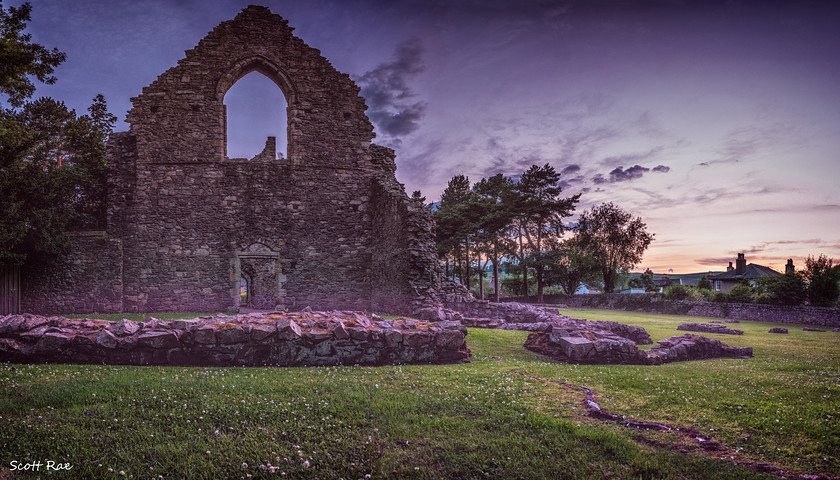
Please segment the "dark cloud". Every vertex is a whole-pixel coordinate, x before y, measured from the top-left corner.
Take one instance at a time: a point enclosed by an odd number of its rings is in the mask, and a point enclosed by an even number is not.
[[[580,165],[574,164],[573,164],[565,166],[561,171],[561,174],[565,174],[563,175],[574,173],[580,171],[581,169]]]
[[[724,267],[728,265],[728,262],[734,262],[736,258],[732,257],[719,257],[717,258],[711,258],[695,259],[694,262],[701,265],[706,265],[720,267]]]
[[[597,184],[610,183],[614,183],[632,180],[640,178],[647,172],[651,170],[649,168],[638,165],[635,165],[625,170],[622,166],[617,167],[610,172],[608,180],[603,175],[599,174],[593,177],[593,181]]]
[[[658,165],[652,169],[653,172],[666,173],[670,171],[670,167],[663,165]]]
[[[399,44],[392,60],[381,64],[359,77],[358,82],[361,86],[361,93],[370,108],[368,115],[383,133],[391,137],[400,137],[410,134],[419,127],[419,123],[425,114],[426,104],[421,101],[417,102],[411,101],[416,94],[408,84],[408,79],[424,71],[426,67],[423,61],[424,50],[418,38]]]
[[[659,145],[646,152],[607,157],[600,162],[603,165],[611,166],[614,165],[620,165],[639,162],[649,159],[655,156],[664,150],[664,146]]]

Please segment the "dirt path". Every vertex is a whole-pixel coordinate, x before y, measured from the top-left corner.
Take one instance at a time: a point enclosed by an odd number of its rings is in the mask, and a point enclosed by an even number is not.
[[[513,368],[510,372],[535,380],[551,383],[584,393],[582,404],[587,411],[586,415],[597,420],[613,422],[636,429],[669,432],[686,440],[691,447],[664,443],[651,440],[641,435],[632,437],[634,441],[650,446],[660,448],[665,448],[686,453],[694,453],[698,451],[707,456],[733,462],[737,464],[759,472],[772,474],[783,478],[809,480],[839,480],[835,477],[817,475],[803,474],[796,472],[764,462],[758,462],[747,458],[732,447],[728,447],[710,436],[691,427],[682,427],[664,423],[635,420],[628,420],[623,416],[606,411],[596,402],[594,391],[586,387],[543,378],[523,373]]]

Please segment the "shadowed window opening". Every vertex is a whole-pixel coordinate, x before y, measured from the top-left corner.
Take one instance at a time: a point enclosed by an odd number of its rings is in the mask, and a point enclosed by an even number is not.
[[[258,72],[252,72],[239,79],[226,93],[224,99],[226,111],[227,158],[251,158],[266,153],[274,153],[274,158],[285,158],[287,150],[287,102],[281,89],[266,76]],[[268,137],[276,137],[276,152],[264,152]]]

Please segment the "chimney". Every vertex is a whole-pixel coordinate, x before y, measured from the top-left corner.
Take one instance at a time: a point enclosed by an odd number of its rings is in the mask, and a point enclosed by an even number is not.
[[[736,262],[735,275],[742,275],[745,273],[747,264],[744,253],[739,253]]]
[[[795,271],[794,265],[792,259],[788,259],[787,262],[785,269],[785,274],[793,274]]]
[[[734,270],[732,262],[729,262],[729,264],[727,268],[727,272]]]

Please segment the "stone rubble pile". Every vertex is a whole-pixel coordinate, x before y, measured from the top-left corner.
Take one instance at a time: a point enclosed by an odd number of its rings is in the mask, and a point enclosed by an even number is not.
[[[789,333],[787,328],[781,327],[774,327],[769,330],[768,333],[787,334]]]
[[[725,357],[752,358],[752,348],[741,348],[731,347],[718,340],[691,334],[676,336],[663,340],[646,352],[639,349],[634,342],[622,337],[597,335],[591,332],[571,332],[562,328],[555,328],[549,332],[536,332],[529,334],[524,347],[563,362],[590,364],[626,364],[659,365],[664,363]]]
[[[635,342],[629,339],[603,331],[595,331],[564,328],[558,325],[552,325],[551,331],[531,332],[525,342],[525,348],[561,361],[573,363],[604,364],[646,364],[646,353],[640,350]]]
[[[718,340],[692,334],[685,334],[658,341],[647,353],[647,363],[654,365],[671,362],[709,359],[716,358],[749,358],[753,356],[753,349],[749,347],[732,347]]]
[[[744,331],[737,329],[733,329],[729,328],[725,325],[704,323],[686,323],[680,325],[676,330],[698,332],[737,335],[743,335]]]
[[[24,363],[74,363],[205,366],[308,366],[331,365],[434,364],[470,362],[471,355],[465,339],[468,330],[458,322],[446,321],[434,323],[402,318],[391,320],[355,311],[258,313],[230,316],[224,314],[182,320],[162,321],[148,316],[142,323],[124,319],[118,322],[90,319],[72,319],[25,314],[0,317],[0,361]]]
[[[593,321],[574,318],[558,313],[556,308],[549,308],[517,303],[507,303],[497,304],[486,302],[473,302],[465,304],[447,304],[447,307],[456,307],[462,316],[460,320],[462,324],[471,327],[488,328],[510,330],[522,330],[538,332],[550,332],[554,326],[576,332],[589,332],[593,335],[615,336],[631,340],[637,344],[651,344],[652,341],[647,331],[643,328],[610,321]]]

